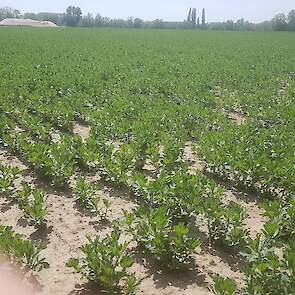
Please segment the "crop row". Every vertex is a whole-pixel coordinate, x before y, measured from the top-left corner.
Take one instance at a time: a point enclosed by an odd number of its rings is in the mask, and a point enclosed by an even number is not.
[[[88,244],[81,247],[84,259],[74,258],[67,264],[84,277],[112,290],[120,289],[127,293],[133,293],[140,281],[129,271],[134,262],[129,250],[131,241],[136,243],[138,249],[158,262],[160,268],[180,270],[189,266],[195,253],[206,243],[235,252],[247,264],[245,294],[290,294],[294,288],[294,149],[294,54],[294,43],[291,35],[223,35],[184,32],[144,32],[108,31],[70,31],[42,32],[27,30],[21,32],[13,31],[22,43],[13,44],[10,30],[2,30],[0,34],[6,42],[1,42],[0,95],[0,141],[5,148],[25,161],[37,176],[59,189],[72,189],[79,204],[104,219],[108,218],[109,200],[98,197],[97,188],[83,177],[86,172],[97,173],[108,183],[128,190],[141,205],[135,210],[125,214],[125,219],[114,224],[113,232],[105,237],[89,238]],[[15,201],[29,222],[39,227],[46,221],[46,198],[43,192],[24,183],[18,191],[13,186],[19,171],[0,165],[0,190],[2,195]],[[226,200],[224,188],[211,179],[225,180],[242,190],[261,194],[264,198],[267,221],[262,232],[252,239],[244,223],[247,213],[240,205]],[[201,164],[200,171],[191,172],[189,165],[184,159],[184,146],[191,141]],[[231,280],[215,277],[213,291],[219,294],[234,294],[236,285]],[[75,124],[84,124],[90,131],[87,138],[73,133]],[[3,228],[4,233],[9,231],[7,242],[11,246],[18,237],[10,230]],[[127,232],[132,240],[121,244],[118,238]],[[205,239],[198,235],[198,224],[205,228]],[[16,256],[14,249],[2,247],[9,255]],[[277,248],[282,248],[283,258],[276,254]],[[59,134],[58,139],[54,140],[54,134]]]

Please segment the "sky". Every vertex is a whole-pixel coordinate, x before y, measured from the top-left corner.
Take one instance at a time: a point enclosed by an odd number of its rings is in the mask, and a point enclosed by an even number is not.
[[[286,14],[291,10],[295,8],[295,0],[0,0],[0,7],[7,6],[19,9],[22,13],[27,12],[64,12],[67,6],[72,5],[81,7],[83,14],[91,13],[95,15],[99,13],[103,16],[114,18],[127,18],[131,16],[141,18],[145,20],[161,19],[169,21],[181,21],[185,19],[188,13],[190,7],[196,7],[200,16],[202,7],[206,8],[207,22],[218,21],[224,21],[229,19],[236,20],[242,18],[252,22],[258,22],[270,19],[275,15],[282,12]]]

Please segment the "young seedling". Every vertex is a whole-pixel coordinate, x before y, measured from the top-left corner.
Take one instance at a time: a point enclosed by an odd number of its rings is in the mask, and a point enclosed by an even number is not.
[[[0,250],[12,258],[12,259],[22,263],[29,268],[38,271],[40,271],[45,268],[48,267],[48,263],[40,255],[40,253],[45,247],[42,242],[31,242],[33,241],[23,239],[20,235],[14,232],[11,227],[5,227],[0,225]]]
[[[129,242],[119,243],[121,233],[117,226],[111,233],[104,238],[97,237],[94,239],[87,237],[89,243],[80,248],[84,255],[84,258],[80,259],[70,259],[66,265],[72,268],[83,277],[99,285],[113,294],[115,294],[120,291],[125,291],[125,294],[134,294],[139,282],[139,280],[135,278],[134,274],[127,273],[129,269],[133,264],[133,257],[128,252],[128,248]]]
[[[92,212],[96,214],[102,219],[106,219],[108,211],[111,205],[111,202],[105,199],[100,199],[96,194],[96,187],[85,179],[85,177],[79,176],[76,180],[76,185],[74,189],[74,191],[77,197],[77,202],[84,207]]]
[[[229,247],[233,247],[237,248],[244,247],[247,239],[249,235],[249,231],[243,227],[243,222],[246,216],[246,212],[244,208],[233,202],[226,204],[223,203],[220,196],[213,196],[207,198],[203,204],[204,208],[204,212],[206,217],[210,240],[211,243],[220,243],[225,246]]]
[[[102,200],[104,207],[102,208],[102,212],[101,217],[102,219],[106,219],[107,217],[107,215],[112,204],[111,201],[108,200],[104,198]]]
[[[17,178],[20,172],[20,170],[16,167],[11,168],[11,167],[4,165],[0,164],[0,194],[2,193],[7,194],[11,193],[15,190],[14,183],[14,182]]]
[[[45,223],[45,219],[47,214],[47,208],[45,204],[45,199],[44,195],[42,191],[38,189],[36,189],[32,191],[27,203],[23,208],[25,214],[25,218],[28,220],[29,224],[33,224],[37,227],[41,226]]]
[[[219,295],[234,295],[236,292],[236,285],[234,281],[228,278],[224,278],[218,275],[216,275],[213,277],[214,285],[213,290],[212,290],[214,294]]]
[[[269,219],[268,224],[271,226],[269,227],[277,225],[278,229],[278,239],[284,242],[291,241],[295,238],[295,199],[291,198],[285,202],[281,200],[268,201],[264,204],[265,214]]]
[[[131,213],[124,212],[125,218],[124,222],[128,230],[133,236],[135,241],[158,262],[163,267],[173,270],[182,269],[189,265],[191,255],[195,252],[200,245],[200,241],[190,236],[190,228],[182,223],[179,223],[173,226],[172,219],[168,208],[160,207],[155,209],[142,207]]]
[[[276,295],[285,294],[293,294],[294,292],[295,280],[294,282],[295,250],[294,241],[290,245],[286,244],[283,253],[283,259],[275,253],[275,247],[277,231],[273,225],[267,229],[264,230],[265,233],[268,232],[268,236],[264,237],[259,233],[254,240],[250,239],[246,249],[246,253],[242,253],[248,262],[248,266],[245,271],[246,279],[246,286],[244,289],[244,294],[272,294]]]
[[[37,227],[41,226],[45,223],[45,219],[47,214],[47,209],[46,202],[44,194],[40,189],[32,188],[27,184],[23,182],[22,190],[17,193],[15,197],[18,203],[20,208],[24,211],[24,216],[28,223]]]

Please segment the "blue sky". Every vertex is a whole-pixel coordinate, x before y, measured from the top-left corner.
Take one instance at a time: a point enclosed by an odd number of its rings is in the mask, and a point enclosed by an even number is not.
[[[90,12],[94,14],[99,13],[104,16],[115,18],[126,18],[130,16],[139,17],[146,20],[161,18],[165,20],[183,20],[186,16],[190,7],[196,7],[200,14],[202,7],[206,8],[208,21],[220,21],[230,19],[236,20],[243,17],[250,21],[257,22],[271,18],[276,14],[283,12],[287,14],[291,9],[295,9],[295,0],[197,0],[112,0],[48,0],[44,1],[40,0],[1,0],[0,6],[10,6],[14,8],[18,8],[22,12],[64,12],[67,6],[71,5],[80,6],[84,14]]]

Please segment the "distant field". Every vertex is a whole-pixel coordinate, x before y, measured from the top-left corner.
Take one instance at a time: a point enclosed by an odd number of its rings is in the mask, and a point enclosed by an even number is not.
[[[51,266],[40,273],[38,280],[43,286],[43,294],[78,294],[75,285],[80,283],[82,289],[87,288],[86,283],[64,265],[70,257],[82,257],[79,247],[86,243],[86,234],[102,236],[111,231],[111,222],[124,219],[121,209],[131,212],[133,223],[120,227],[120,235],[135,240],[135,246],[129,247],[136,258],[131,270],[136,272],[137,277],[145,277],[139,288],[143,294],[210,294],[213,290],[213,279],[216,274],[234,279],[239,291],[243,288],[250,294],[291,294],[295,290],[294,271],[290,262],[295,256],[294,240],[295,216],[294,198],[295,188],[295,34],[271,32],[223,32],[114,29],[52,29],[0,28],[0,180],[5,178],[6,182],[0,183],[0,205],[10,209],[0,211],[0,225],[9,226],[29,240],[36,240],[35,227],[46,246],[41,254]],[[45,196],[42,204],[45,214],[31,212],[28,224],[20,226],[19,219],[28,217],[25,207],[38,208],[29,193],[27,202],[19,198],[24,187],[21,181],[41,189]],[[254,238],[268,240],[263,247],[271,254],[259,253],[252,243]],[[8,177],[4,167],[20,167],[16,177]],[[286,252],[283,261],[272,251],[272,246]],[[282,271],[271,271],[271,262],[275,260]],[[241,273],[248,258],[249,271],[253,276]],[[108,206],[103,200],[111,201],[110,210],[101,215]],[[181,269],[181,275],[166,271],[171,269]],[[239,256],[239,252],[250,252],[255,256]],[[258,275],[257,270],[263,264],[265,271]],[[176,236],[179,225],[183,226],[180,236]],[[98,198],[102,202],[98,207],[93,205]],[[192,237],[200,241],[194,247]]]

